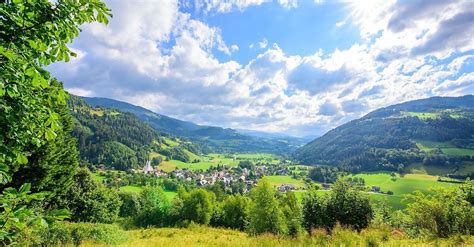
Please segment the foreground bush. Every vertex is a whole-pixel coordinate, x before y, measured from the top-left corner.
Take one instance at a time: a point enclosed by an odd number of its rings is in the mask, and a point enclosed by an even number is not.
[[[100,244],[116,244],[124,242],[127,238],[126,232],[122,230],[119,226],[111,224],[89,223],[80,223],[60,222],[52,225],[48,228],[44,228],[32,231],[32,233],[23,242],[29,245],[38,245],[47,246],[56,245],[60,246],[67,245],[79,245],[84,242]]]

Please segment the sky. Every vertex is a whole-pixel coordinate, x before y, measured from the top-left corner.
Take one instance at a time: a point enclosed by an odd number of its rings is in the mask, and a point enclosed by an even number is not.
[[[283,133],[296,136],[318,136],[339,125],[362,116],[378,108],[405,101],[436,96],[459,96],[474,93],[474,1],[412,0],[353,0],[307,0],[198,0],[194,1],[142,0],[132,1],[114,0],[105,2],[112,9],[113,17],[107,26],[96,23],[82,25],[81,33],[70,46],[79,56],[68,63],[57,63],[49,67],[53,75],[64,82],[66,90],[76,95],[111,98],[142,106],[158,113],[201,124],[225,127]]]

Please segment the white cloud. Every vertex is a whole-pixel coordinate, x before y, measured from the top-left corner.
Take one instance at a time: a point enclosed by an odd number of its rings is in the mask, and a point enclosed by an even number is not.
[[[342,21],[338,22],[334,25],[336,25],[337,28],[338,26],[338,28],[343,26],[347,23],[345,21]]]
[[[267,47],[268,43],[267,39],[264,38],[262,41],[258,42],[258,44],[261,49],[265,49]]]
[[[220,30],[181,12],[175,1],[164,1],[157,4],[145,1],[138,4],[125,1],[111,1],[108,5],[114,10],[114,17],[107,27],[97,24],[83,26],[84,31],[72,46],[80,55],[67,65],[57,64],[52,66],[54,74],[64,81],[67,89],[74,94],[89,96],[104,96],[123,100],[146,107],[164,114],[200,123],[230,127],[284,132],[297,135],[322,134],[327,130],[379,107],[408,100],[435,95],[460,95],[474,92],[474,74],[472,70],[474,59],[471,35],[473,20],[468,18],[472,10],[466,1],[439,2],[423,1],[397,3],[393,1],[356,1],[348,4],[352,10],[350,18],[341,22],[351,22],[359,28],[363,41],[348,48],[326,54],[321,50],[309,56],[288,55],[277,44],[269,45],[266,39],[248,46],[264,50],[247,64],[240,64],[235,61],[220,62],[212,53],[217,51],[228,55],[239,50],[239,44],[226,45]],[[264,1],[225,2],[221,1],[202,1],[201,9],[208,11],[229,11],[263,3]]]
[[[232,44],[230,48],[231,52],[237,52],[239,50],[239,46],[235,44],[233,44],[233,46]]]
[[[298,6],[298,0],[278,0],[278,3],[283,7],[289,9],[293,8],[297,8]]]

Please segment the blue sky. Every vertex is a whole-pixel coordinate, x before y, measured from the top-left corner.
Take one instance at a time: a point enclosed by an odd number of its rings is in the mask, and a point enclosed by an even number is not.
[[[284,133],[297,136],[320,135],[328,130],[380,107],[405,101],[433,96],[457,96],[474,93],[474,2],[467,0],[448,1],[430,0],[399,1],[393,0],[325,0],[306,1],[298,0],[253,0],[223,1],[201,0],[192,1],[150,0],[130,1],[105,1],[115,15],[108,26],[94,23],[82,26],[83,31],[70,47],[78,53],[78,57],[67,64],[61,63],[50,66],[52,73],[64,82],[65,88],[73,94],[114,98],[142,106],[163,114],[201,124]]]
[[[263,50],[257,44],[267,39],[268,44],[276,43],[289,55],[301,55],[305,56],[313,54],[321,49],[327,52],[333,52],[336,48],[345,49],[359,41],[360,37],[357,28],[351,25],[345,25],[338,27],[334,24],[344,22],[350,10],[344,3],[336,2],[321,4],[317,4],[312,1],[302,1],[297,8],[284,8],[276,2],[269,3],[239,11],[235,11],[228,13],[221,13],[215,12],[207,13],[197,10],[194,6],[181,9],[196,18],[220,29],[222,36],[226,43],[239,45],[239,51],[230,56],[216,51],[215,56],[221,61],[235,60],[242,64],[247,63]],[[253,44],[253,48],[248,47]]]

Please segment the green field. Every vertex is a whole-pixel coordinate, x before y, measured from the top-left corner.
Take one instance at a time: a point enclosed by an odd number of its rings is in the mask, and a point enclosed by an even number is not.
[[[440,113],[432,112],[403,112],[403,111],[401,112],[402,116],[413,117],[417,117],[422,120],[432,119],[436,119],[440,118]]]
[[[424,174],[438,176],[445,176],[448,174],[453,172],[453,168],[436,166],[426,166],[420,163],[415,163],[405,167],[405,173]]]
[[[270,154],[257,153],[253,154],[238,154],[228,155],[213,153],[208,155],[198,156],[194,154],[192,155],[196,156],[191,159],[195,160],[196,159],[201,161],[194,163],[188,163],[176,160],[164,161],[158,166],[158,169],[162,169],[163,171],[170,172],[176,169],[204,170],[220,165],[221,166],[225,165],[229,167],[234,167],[238,165],[240,161],[245,160],[251,161],[255,163],[260,161],[264,161],[272,164],[277,163],[280,161],[277,156]]]
[[[298,188],[304,188],[305,186],[305,185],[304,181],[296,179],[295,179],[291,176],[265,176],[270,183],[271,184],[276,187],[280,186],[284,184],[291,184]]]
[[[415,191],[420,191],[424,193],[431,193],[430,188],[451,188],[459,186],[459,184],[440,182],[436,181],[438,177],[424,174],[407,174],[402,177],[398,177],[394,182],[391,178],[390,174],[386,173],[376,173],[372,174],[361,174],[351,175],[354,177],[359,177],[364,178],[366,186],[380,186],[382,192],[392,191],[394,195],[389,195],[370,193],[370,198],[374,201],[386,200],[395,209],[400,209],[404,208],[407,202],[403,200],[405,195],[412,193]]]
[[[134,185],[131,185],[127,186],[123,186],[118,189],[122,192],[139,193],[143,188],[144,187]],[[177,192],[171,191],[166,191],[165,189],[164,193],[167,198],[171,201],[177,194]]]
[[[439,149],[445,154],[451,156],[463,156],[465,155],[474,156],[474,149],[457,148],[452,144],[448,142],[440,142],[421,140],[414,140],[416,144],[416,145],[421,151],[428,152],[435,151],[433,150]]]
[[[441,149],[444,154],[454,156],[466,156],[466,155],[470,156],[474,156],[474,149],[455,148],[454,148],[443,148]]]

